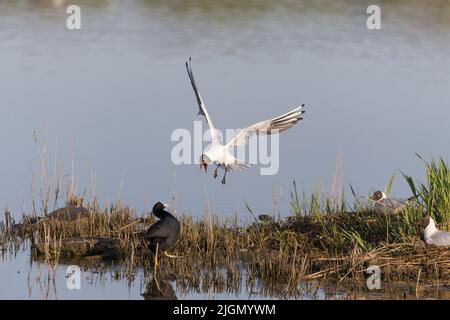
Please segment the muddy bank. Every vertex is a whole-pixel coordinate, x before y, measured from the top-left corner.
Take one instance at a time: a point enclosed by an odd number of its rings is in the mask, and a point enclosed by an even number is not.
[[[38,255],[48,255],[46,254],[54,255],[56,254],[67,257],[82,256],[92,256],[96,255],[105,256],[119,256],[121,249],[120,239],[96,237],[91,238],[87,237],[88,238],[82,238],[64,239],[45,242],[34,242],[32,248],[34,248]]]

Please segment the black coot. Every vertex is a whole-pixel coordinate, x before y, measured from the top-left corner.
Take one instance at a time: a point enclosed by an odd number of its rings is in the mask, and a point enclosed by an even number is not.
[[[164,210],[165,206],[161,202],[157,202],[153,207],[152,211],[155,216],[160,219],[148,229],[145,237],[149,242],[149,246],[152,251],[156,253],[156,251],[165,251],[170,249],[174,247],[178,238],[180,231],[180,225],[177,219],[170,213]]]

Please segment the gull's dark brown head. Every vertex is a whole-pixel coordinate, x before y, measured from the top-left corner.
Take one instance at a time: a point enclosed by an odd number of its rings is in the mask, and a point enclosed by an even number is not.
[[[421,226],[421,227],[425,228],[429,225],[430,221],[430,218],[432,218],[428,215],[424,217],[424,218],[417,221],[416,224]]]
[[[381,191],[377,191],[371,196],[369,196],[369,199],[373,201],[379,201],[383,199],[386,199],[387,198],[385,194],[383,194],[385,193]]]

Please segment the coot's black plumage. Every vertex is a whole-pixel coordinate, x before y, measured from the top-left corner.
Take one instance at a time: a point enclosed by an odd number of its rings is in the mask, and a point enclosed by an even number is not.
[[[148,239],[150,249],[155,253],[158,246],[158,251],[163,251],[171,249],[175,245],[179,235],[180,231],[180,225],[177,219],[170,213],[164,210],[165,206],[161,202],[157,202],[153,207],[152,211],[154,215],[160,219],[148,229],[145,238]]]

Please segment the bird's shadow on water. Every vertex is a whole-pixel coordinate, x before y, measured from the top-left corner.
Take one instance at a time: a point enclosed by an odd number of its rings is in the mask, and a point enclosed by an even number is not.
[[[176,295],[175,291],[170,281],[154,278],[153,278],[148,281],[145,290],[141,295],[145,300],[176,300],[178,299]]]

